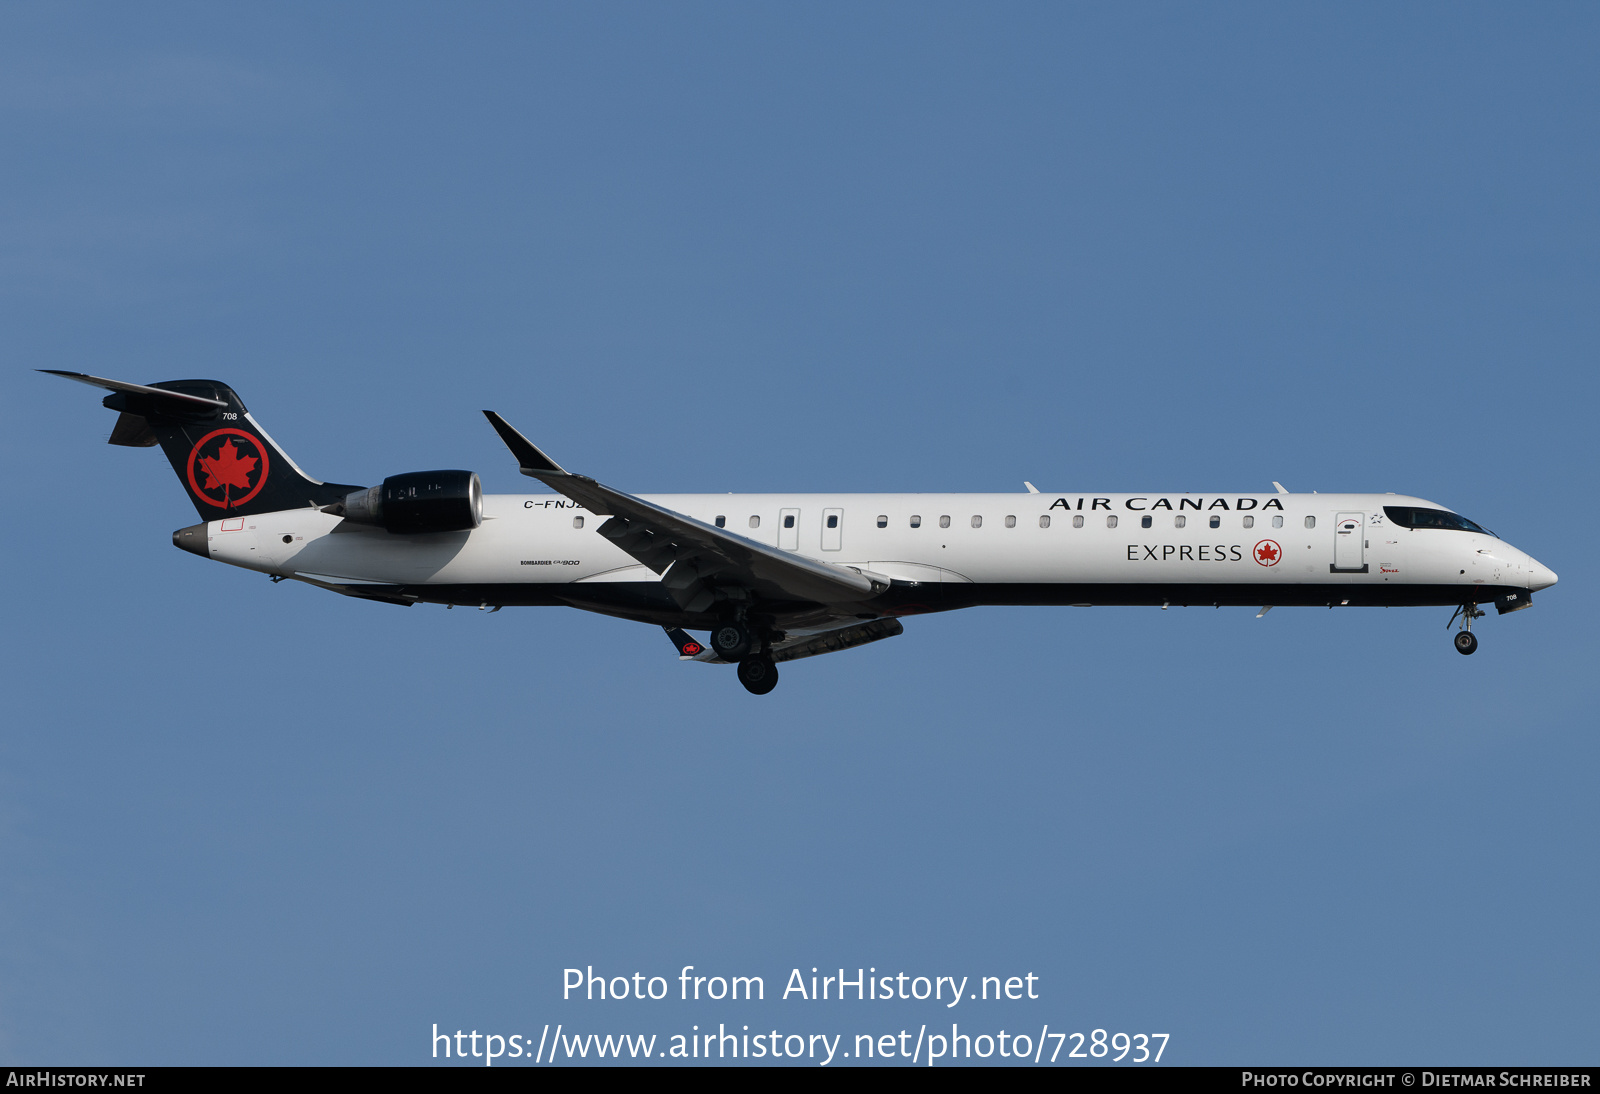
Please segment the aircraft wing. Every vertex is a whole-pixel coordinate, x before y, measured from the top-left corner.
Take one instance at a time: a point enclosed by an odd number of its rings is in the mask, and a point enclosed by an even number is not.
[[[888,588],[887,583],[848,567],[822,562],[763,544],[605,486],[591,478],[567,472],[491,410],[483,412],[519,462],[521,472],[548,485],[598,515],[610,517],[597,532],[662,577],[669,592],[685,611],[702,612],[718,600],[718,587],[741,587],[767,599],[807,601],[824,604],[847,604],[867,600]]]

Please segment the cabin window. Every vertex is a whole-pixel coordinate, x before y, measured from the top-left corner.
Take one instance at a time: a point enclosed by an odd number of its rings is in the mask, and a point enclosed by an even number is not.
[[[1016,517],[1013,515],[1007,515],[1004,522],[1006,528],[1014,528],[1016,525]]]
[[[1316,525],[1316,520],[1315,516],[1308,516],[1304,518],[1304,526],[1308,529],[1313,529]]]
[[[759,515],[752,515],[749,519],[748,524],[750,528],[755,529],[760,527],[761,519]]]
[[[951,518],[947,515],[941,515],[939,519],[939,524],[940,528],[945,529],[949,528],[951,524]]]
[[[1049,528],[1051,523],[1051,517],[1047,514],[1045,515],[1041,515],[1039,519],[1039,526],[1042,528]]]
[[[1106,524],[1107,528],[1116,528],[1118,525],[1118,516],[1114,515],[1108,515],[1106,519]]]
[[[1174,527],[1178,528],[1182,528],[1186,527],[1186,515],[1176,515],[1174,518]]]
[[[791,514],[783,516],[783,527],[786,529],[791,529],[795,527],[795,516]]]
[[[1247,529],[1254,527],[1254,517],[1250,515],[1243,516],[1243,527]]]
[[[1151,528],[1153,524],[1153,519],[1151,515],[1146,515],[1141,518],[1141,527],[1147,529]]]
[[[573,519],[573,527],[576,529],[582,529],[584,526],[584,516],[575,516]]]
[[[715,518],[715,526],[719,528],[726,528],[726,515],[717,515]]]
[[[877,518],[877,528],[886,528],[888,524],[888,519],[887,515],[880,514]]]
[[[839,525],[839,518],[837,514],[831,514],[826,517],[826,527],[830,529],[836,529]]]
[[[1210,528],[1215,529],[1220,528],[1221,520],[1219,515],[1211,515],[1208,523]]]
[[[1072,526],[1075,528],[1080,528],[1084,527],[1084,517],[1081,515],[1073,515]]]
[[[1283,527],[1283,515],[1274,515],[1272,518],[1272,528],[1279,528]]]
[[[974,515],[971,519],[971,525],[974,529],[981,528],[983,519],[980,515]]]
[[[910,518],[910,528],[919,528],[921,524],[922,519],[920,515],[912,515]]]

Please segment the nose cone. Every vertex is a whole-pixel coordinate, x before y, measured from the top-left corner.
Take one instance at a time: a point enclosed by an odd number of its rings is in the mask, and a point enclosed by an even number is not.
[[[173,534],[173,542],[176,547],[205,558],[209,558],[209,545],[207,531],[208,525],[203,523],[176,530]]]
[[[1535,560],[1530,558],[1528,567],[1529,575],[1529,590],[1536,592],[1554,586],[1558,580],[1557,575],[1551,570]]]

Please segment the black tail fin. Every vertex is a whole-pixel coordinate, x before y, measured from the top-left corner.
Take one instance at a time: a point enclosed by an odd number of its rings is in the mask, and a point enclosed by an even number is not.
[[[110,390],[102,405],[121,412],[108,443],[131,447],[161,446],[203,520],[338,503],[359,486],[319,482],[305,475],[251,417],[235,391],[215,380],[175,380],[145,386],[57,370],[40,370]]]

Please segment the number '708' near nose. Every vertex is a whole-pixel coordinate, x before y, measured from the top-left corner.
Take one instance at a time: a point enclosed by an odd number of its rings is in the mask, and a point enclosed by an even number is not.
[[[1251,606],[1423,606],[1452,607],[1456,650],[1471,655],[1479,644],[1471,628],[1490,603],[1502,614],[1531,606],[1532,594],[1557,583],[1553,571],[1469,519],[1425,499],[1385,494],[1274,493],[1038,492],[995,494],[724,494],[630,495],[564,469],[494,412],[485,414],[520,468],[555,494],[484,495],[475,472],[447,469],[397,474],[371,487],[318,481],[301,471],[254,420],[232,388],[214,380],[181,380],[142,385],[49,369],[56,375],[109,390],[102,405],[119,412],[109,444],[162,448],[204,521],[173,533],[174,544],[193,554],[354,597],[393,605],[568,606],[663,627],[683,660],[735,664],[743,687],[759,695],[773,690],[778,664],[901,635],[905,616],[982,605]]]

